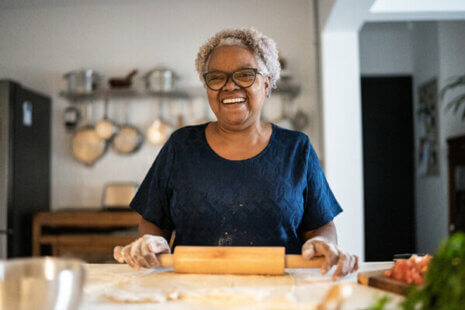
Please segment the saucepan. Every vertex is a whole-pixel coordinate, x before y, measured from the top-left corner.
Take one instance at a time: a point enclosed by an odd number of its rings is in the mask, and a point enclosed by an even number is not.
[[[173,71],[165,67],[159,66],[149,71],[143,78],[145,81],[146,90],[154,92],[168,92],[173,91],[176,87],[176,82],[180,77]]]
[[[76,259],[68,259],[60,258],[45,257],[41,258],[25,258],[0,261],[0,309],[23,309],[46,310],[50,309],[59,310],[73,310],[78,309],[85,278],[85,270],[83,261]]]
[[[97,89],[99,84],[103,78],[103,76],[97,72],[93,70],[89,69],[78,70],[69,72],[64,75],[64,77],[67,81],[68,87],[68,92],[77,94],[80,93],[90,93]]]

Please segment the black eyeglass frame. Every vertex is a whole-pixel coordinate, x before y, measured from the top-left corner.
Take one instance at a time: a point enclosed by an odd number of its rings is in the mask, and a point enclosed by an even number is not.
[[[241,68],[239,69],[234,71],[230,73],[225,72],[216,70],[217,71],[211,71],[203,73],[203,77],[206,85],[209,89],[215,91],[219,91],[223,89],[225,87],[231,77],[231,79],[234,84],[241,88],[248,88],[252,86],[255,82],[256,80],[257,74],[259,74],[265,77],[265,74],[257,69],[258,68]],[[234,80],[233,75],[239,71],[243,71],[241,70],[253,70],[255,74],[253,82],[248,86],[246,87],[240,85]],[[213,73],[221,73],[226,75],[226,79],[224,85],[218,89],[214,89],[209,86],[207,81],[206,79],[207,75]]]

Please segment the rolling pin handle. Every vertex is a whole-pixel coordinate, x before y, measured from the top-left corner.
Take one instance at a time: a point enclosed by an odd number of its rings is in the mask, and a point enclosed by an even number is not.
[[[170,254],[159,254],[157,255],[156,256],[160,263],[160,267],[173,267],[173,256]]]
[[[319,257],[313,258],[309,260],[304,258],[303,257],[302,255],[292,254],[287,254],[289,255],[285,255],[285,268],[321,268],[322,264],[324,263],[324,259],[323,257]]]

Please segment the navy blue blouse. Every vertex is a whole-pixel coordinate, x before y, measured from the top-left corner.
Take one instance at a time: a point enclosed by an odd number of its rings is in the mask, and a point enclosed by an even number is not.
[[[233,161],[222,158],[211,149],[206,140],[205,131],[207,124],[184,127],[173,133],[158,155],[130,205],[145,219],[163,229],[176,230],[175,245],[234,246],[286,246],[286,253],[300,253],[302,244],[300,234],[328,223],[342,210],[329,187],[316,154],[307,136],[302,133],[285,129],[273,124],[271,138],[266,148],[259,154],[249,159]]]

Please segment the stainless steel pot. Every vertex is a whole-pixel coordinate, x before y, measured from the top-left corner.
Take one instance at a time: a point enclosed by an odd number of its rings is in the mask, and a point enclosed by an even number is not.
[[[156,67],[148,72],[144,77],[146,89],[150,91],[159,92],[166,92],[173,91],[176,86],[176,82],[180,77],[173,71],[167,68],[163,67]]]
[[[77,70],[66,73],[64,77],[67,81],[68,86],[67,91],[70,93],[90,93],[98,88],[98,84],[100,83],[103,78],[103,76],[95,71],[88,69],[81,70]]]

